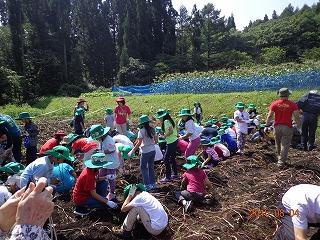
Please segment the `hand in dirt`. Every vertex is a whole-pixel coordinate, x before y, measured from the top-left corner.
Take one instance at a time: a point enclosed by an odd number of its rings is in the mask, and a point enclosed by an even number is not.
[[[107,204],[110,208],[115,209],[118,207],[117,203],[114,202],[109,200],[107,203]]]
[[[129,195],[131,196],[135,196],[134,195],[137,189],[136,185],[132,185],[129,191]]]
[[[40,178],[36,185],[31,182],[29,187],[26,191],[18,205],[16,217],[16,223],[19,224],[34,225],[42,227],[45,223],[52,213],[54,208],[54,204],[52,201],[53,196],[52,195],[53,190],[52,187],[46,187],[47,182],[46,178]]]
[[[0,229],[4,232],[8,232],[12,227],[16,220],[16,214],[19,201],[20,201],[23,194],[25,192],[25,188],[23,188],[15,193],[15,194],[2,205],[0,209]]]

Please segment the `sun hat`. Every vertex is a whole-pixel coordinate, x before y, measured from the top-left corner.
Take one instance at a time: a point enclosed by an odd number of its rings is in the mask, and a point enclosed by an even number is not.
[[[45,152],[45,155],[50,155],[56,158],[61,159],[62,159],[73,162],[75,160],[74,157],[71,156],[70,153],[69,149],[63,146],[59,146],[61,145],[55,147],[51,150],[49,150]]]
[[[31,117],[30,114],[31,113],[25,112],[21,112],[20,114],[19,112],[19,117],[15,119],[17,120],[32,119],[35,117]]]
[[[218,131],[218,135],[222,136],[223,135],[225,134],[225,129],[219,129]]]
[[[204,127],[212,127],[213,123],[212,120],[208,120],[208,121],[204,123]]]
[[[107,114],[111,115],[113,112],[112,108],[106,108],[105,111]]]
[[[90,135],[92,139],[96,140],[104,136],[109,132],[110,128],[111,127],[105,127],[105,129],[102,125],[96,124],[97,125],[92,125],[90,128],[89,133],[90,131]]]
[[[126,160],[132,158],[137,156],[134,154],[130,157],[129,158],[128,153],[134,148],[128,145],[120,145],[118,148],[118,150],[121,154],[122,152],[122,158]]]
[[[167,115],[168,113],[169,112],[165,109],[159,109],[156,114],[155,116],[158,120],[159,119]]]
[[[228,121],[226,126],[229,127],[233,127],[235,124],[235,122],[233,121]]]
[[[186,108],[182,108],[184,109],[181,109],[178,115],[179,116],[193,116],[193,115],[190,110],[191,109]]]
[[[184,168],[188,170],[192,169],[193,168],[194,168],[200,164],[201,164],[201,163],[198,157],[194,155],[192,155],[187,158],[187,163],[183,165],[183,169]]]
[[[131,187],[136,186],[137,190],[142,192],[147,190],[146,189],[146,188],[144,184],[140,183],[138,184],[131,184],[127,185],[124,189],[124,198],[128,198],[127,197],[130,191]]]
[[[166,139],[163,137],[159,137],[158,139],[158,143],[166,143]]]
[[[148,116],[146,115],[142,115],[141,117],[140,115],[139,121],[139,125],[137,126],[142,127],[143,125],[144,124],[150,122],[150,120]]]
[[[116,100],[116,102],[121,102],[125,101],[125,98],[123,97],[118,97]]]
[[[82,114],[86,111],[82,108],[81,107],[77,108],[75,112],[75,116],[84,115]]]
[[[291,95],[292,92],[287,88],[282,88],[278,90],[278,95],[281,97],[289,97],[287,96]]]
[[[76,134],[72,133],[71,133],[66,136],[64,136],[61,142],[61,144],[63,144],[67,145],[72,143],[79,138],[80,138],[80,136]]]
[[[102,168],[112,165],[112,162],[108,162],[106,155],[104,153],[100,153],[100,152],[92,155],[90,160],[86,160],[84,163],[86,167],[93,169]]]
[[[201,139],[201,145],[204,146],[211,146],[212,144],[210,140],[211,139],[204,138],[206,139]]]
[[[226,116],[222,116],[221,118],[221,122],[224,123],[225,123],[230,119]]]
[[[240,109],[241,108],[245,108],[245,106],[243,102],[240,101],[236,103],[238,104],[235,105],[235,108]]]
[[[251,103],[248,105],[248,109],[256,109],[256,108],[255,104]]]
[[[129,132],[128,130],[126,134],[127,136],[130,140],[131,141],[133,142],[137,137],[137,134],[129,130]]]
[[[79,99],[78,97],[77,103],[86,102],[86,100],[85,99],[80,97]]]
[[[218,137],[213,137],[211,140],[211,142],[213,145],[221,142],[220,138]]]
[[[9,163],[8,163],[2,167],[0,167],[0,172],[3,172],[11,174],[17,174],[22,173],[25,168],[25,166],[19,163],[15,162],[11,162]]]
[[[58,130],[58,131],[54,133],[54,136],[62,136],[62,137],[66,136],[65,132],[62,130]]]

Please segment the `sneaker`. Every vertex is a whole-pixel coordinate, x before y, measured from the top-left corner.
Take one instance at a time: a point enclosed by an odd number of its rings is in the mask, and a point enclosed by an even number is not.
[[[74,214],[78,216],[83,217],[89,215],[90,212],[86,207],[76,206],[75,211],[74,209]]]
[[[171,182],[171,179],[169,179],[165,177],[166,178],[161,179],[159,182],[164,184],[165,183]]]
[[[186,213],[190,212],[191,211],[193,206],[193,202],[191,201],[186,201],[186,204],[184,205],[184,209]]]
[[[122,229],[122,226],[116,226],[118,227],[113,227],[112,229],[112,233],[122,239],[130,240],[133,239],[132,236],[131,231],[126,231]]]

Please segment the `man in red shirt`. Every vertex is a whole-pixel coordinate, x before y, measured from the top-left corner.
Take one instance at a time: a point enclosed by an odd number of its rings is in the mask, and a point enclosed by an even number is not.
[[[76,205],[75,214],[82,215],[88,214],[87,208],[106,208],[108,207],[113,208],[117,208],[117,204],[111,201],[106,198],[107,194],[108,185],[105,180],[97,181],[98,177],[99,169],[106,167],[112,164],[112,162],[108,162],[106,157],[104,153],[97,153],[92,155],[91,159],[84,162],[86,168],[82,172],[78,178],[73,191],[73,201]]]
[[[300,113],[297,104],[292,101],[288,100],[289,96],[291,93],[288,88],[282,88],[277,92],[280,98],[272,103],[269,108],[269,111],[266,122],[266,127],[270,126],[273,116],[274,118],[274,132],[276,147],[278,158],[278,166],[281,167],[287,162],[288,152],[292,138],[293,134],[292,123],[292,116],[294,116],[298,129],[301,129]]]
[[[52,149],[56,146],[60,145],[60,143],[65,135],[66,135],[64,131],[60,130],[55,133],[53,138],[49,139],[40,149],[39,153],[41,156],[45,154],[45,152]]]

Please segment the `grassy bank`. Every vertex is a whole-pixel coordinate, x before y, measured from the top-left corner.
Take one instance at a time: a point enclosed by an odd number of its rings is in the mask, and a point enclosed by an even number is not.
[[[128,105],[130,106],[133,112],[133,119],[137,119],[142,114],[154,114],[156,110],[162,107],[170,109],[173,114],[177,113],[181,107],[193,107],[194,101],[198,101],[202,104],[205,119],[211,115],[218,116],[221,114],[225,113],[231,116],[234,110],[234,106],[237,101],[242,101],[247,104],[251,102],[255,103],[258,107],[258,112],[264,115],[267,113],[269,104],[277,98],[276,92],[272,91],[264,91],[260,92],[240,92],[232,93],[210,94],[185,94],[163,95],[132,96],[126,97]],[[2,106],[0,112],[13,116],[17,116],[19,112],[26,111],[39,118],[48,117],[59,117],[63,120],[71,117],[76,100],[76,98],[56,97],[47,97],[42,99],[41,99],[31,105],[23,105],[19,106],[15,105],[10,105]],[[111,93],[97,94],[92,93],[85,96],[90,107],[90,112],[87,113],[86,118],[90,119],[103,118],[105,107],[115,107],[115,98],[109,95]],[[293,91],[292,99],[296,100],[309,91],[306,90]]]

